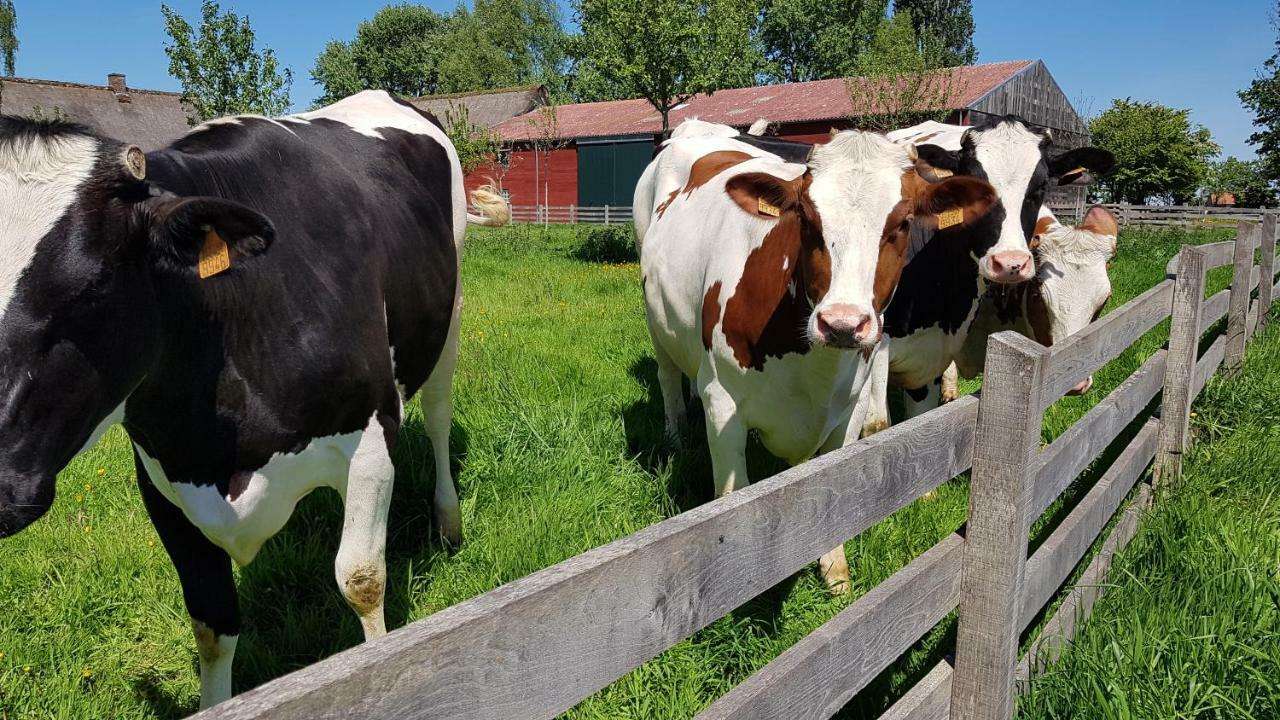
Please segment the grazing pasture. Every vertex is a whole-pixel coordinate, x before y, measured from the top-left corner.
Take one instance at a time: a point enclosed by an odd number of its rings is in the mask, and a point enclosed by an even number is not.
[[[518,227],[470,232],[462,269],[466,296],[452,445],[467,543],[452,555],[439,545],[430,518],[432,464],[416,401],[410,404],[396,455],[399,472],[389,534],[387,623],[395,628],[711,499],[710,465],[699,413],[694,412],[683,452],[662,439],[662,413],[635,263],[626,263],[626,230]],[[131,455],[123,431],[117,427],[59,477],[57,502],[45,519],[0,546],[0,720],[31,717],[176,717],[193,711],[199,702],[194,649],[175,574],[148,521],[134,486]],[[676,646],[571,711],[574,718],[685,718],[691,716],[959,526],[965,515],[967,486],[959,479],[900,512],[846,545],[853,582],[849,596],[832,598],[811,569]],[[361,641],[361,632],[335,587],[314,579],[331,578],[342,513],[336,496],[321,492],[305,500],[288,526],[238,578],[245,621],[235,670],[236,689],[242,691]],[[1163,278],[1165,264],[1182,243],[1224,240],[1231,232],[1127,229],[1121,235],[1109,308],[1118,306]],[[1091,394],[1058,402],[1046,413],[1045,439],[1055,437],[1139,366],[1165,338],[1167,322],[1097,374]],[[938,660],[955,627],[946,623],[846,709],[847,717],[873,716]],[[755,446],[750,454],[753,478],[779,470],[782,465]],[[1227,285],[1229,267],[1210,273],[1210,292]],[[1040,537],[1061,511],[1036,527]]]

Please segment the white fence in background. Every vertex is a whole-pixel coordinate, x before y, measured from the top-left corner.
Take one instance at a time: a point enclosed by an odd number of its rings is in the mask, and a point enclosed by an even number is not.
[[[517,206],[512,206],[512,222],[535,224],[618,224],[631,222],[633,218],[631,206],[578,206],[574,205],[564,206]]]
[[[1121,225],[1192,226],[1234,228],[1240,221],[1259,222],[1267,215],[1276,215],[1280,210],[1270,209],[1172,205],[1165,206],[1153,205],[1134,205],[1120,203],[1102,205],[1113,212]],[[1050,202],[1049,207],[1061,219],[1079,219],[1088,204],[1065,205]]]

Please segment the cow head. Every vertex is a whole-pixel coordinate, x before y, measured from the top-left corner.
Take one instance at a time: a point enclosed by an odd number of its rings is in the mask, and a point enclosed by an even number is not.
[[[744,366],[760,367],[762,355],[778,344],[765,341],[773,324],[789,335],[802,323],[808,343],[867,352],[879,341],[883,330],[881,314],[891,298],[906,261],[943,225],[967,226],[985,215],[996,202],[995,192],[987,182],[972,178],[955,178],[932,184],[922,181],[913,168],[913,152],[874,133],[847,131],[838,133],[830,143],[815,148],[810,172],[790,179],[765,172],[741,172],[727,179],[724,189],[742,210],[771,224],[760,247],[748,257],[743,279],[725,309],[725,332]],[[791,304],[800,306],[785,313],[778,309]]]
[[[1001,205],[980,223],[963,231],[971,245],[970,250],[984,279],[999,283],[1020,283],[1035,277],[1035,263],[1029,246],[1039,212],[1052,181],[1064,184],[1079,180],[1088,172],[1107,173],[1114,164],[1114,157],[1105,150],[1087,147],[1056,154],[1051,152],[1051,133],[1032,127],[1015,117],[1002,117],[966,131],[958,151],[927,144],[918,146],[918,168],[923,177],[933,180],[959,175],[986,179],[995,187]]]
[[[1050,346],[1083,329],[1097,318],[1111,295],[1111,285],[1108,272],[1111,259],[1115,256],[1118,225],[1115,216],[1101,206],[1094,206],[1088,212],[1080,225],[1073,227],[1058,224],[1049,214],[1041,220],[1043,229],[1033,241],[1037,258],[1037,276],[1027,289],[1026,318],[1035,339],[1045,346]],[[1091,376],[1073,388],[1071,394],[1083,394],[1093,385]]]
[[[146,182],[146,156],[136,148],[103,138],[77,126],[0,116],[0,538],[15,533],[43,515],[53,502],[55,475],[103,430],[147,371],[157,352],[158,318],[155,282],[159,276],[197,284],[202,251],[213,235],[220,237],[233,268],[241,258],[261,252],[275,235],[268,219],[243,206],[214,198],[177,198]]]

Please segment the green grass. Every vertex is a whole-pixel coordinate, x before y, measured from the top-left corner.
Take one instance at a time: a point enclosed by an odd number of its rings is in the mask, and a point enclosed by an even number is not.
[[[1274,324],[1252,344],[1240,374],[1211,382],[1196,406],[1192,427],[1197,443],[1185,462],[1183,483],[1145,518],[1138,536],[1114,562],[1108,590],[1090,620],[1060,661],[1036,681],[1033,694],[1021,703],[1023,718],[1280,718],[1280,485],[1280,370],[1280,329]]]
[[[609,233],[587,236],[570,229],[519,227],[471,233],[464,261],[465,310],[452,445],[467,542],[453,555],[440,548],[430,524],[431,462],[417,401],[410,403],[396,458],[399,471],[389,533],[388,625],[395,628],[712,499],[710,468],[699,412],[694,413],[684,452],[662,440],[662,416],[636,266]],[[47,518],[0,545],[0,720],[65,717],[170,718],[193,711],[199,698],[194,646],[176,578],[138,499],[126,436],[118,427],[59,476],[57,501]],[[847,544],[854,583],[849,597],[831,598],[811,567],[638,669],[568,713],[570,718],[689,718],[957,527],[964,519],[968,485],[960,477]],[[316,493],[304,501],[286,529],[238,576],[244,623],[235,670],[236,689],[242,691],[360,642],[359,626],[334,586],[332,565],[341,523],[340,505],[333,493]],[[1165,262],[1181,243],[1223,239],[1224,232],[1125,231],[1114,268],[1113,309],[1163,278]],[[950,649],[953,628],[948,620],[841,714],[846,717],[873,716]],[[1159,328],[1097,375],[1096,389],[1087,396],[1059,401],[1046,416],[1045,440],[1055,437],[1128,375],[1164,341]],[[755,443],[750,450],[753,478],[761,479],[783,467]],[[1056,522],[1053,516],[1036,527],[1039,538]],[[1054,509],[1060,518],[1077,489]],[[1227,280],[1220,271],[1210,280],[1220,288]]]

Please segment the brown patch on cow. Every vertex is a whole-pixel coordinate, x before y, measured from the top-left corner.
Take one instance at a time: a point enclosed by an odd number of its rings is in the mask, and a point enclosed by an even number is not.
[[[712,338],[715,325],[719,322],[721,310],[719,296],[722,285],[721,281],[716,281],[707,291],[704,298],[702,309],[702,340],[705,349],[710,350],[712,346]]]
[[[1051,216],[1045,216],[1038,219],[1033,235],[1033,243],[1038,245],[1041,239],[1056,223],[1056,219]]]
[[[344,580],[342,589],[344,597],[355,612],[362,617],[381,608],[385,590],[385,573],[372,567],[362,566],[350,571]]]
[[[227,496],[228,500],[234,502],[248,489],[252,478],[252,473],[248,472],[237,472],[232,475],[229,481]]]
[[[790,182],[760,173],[751,173],[731,179],[726,189],[740,205],[751,206],[738,198],[765,197],[780,208],[780,214],[761,244],[748,255],[740,280],[724,308],[722,330],[740,366],[762,370],[767,358],[807,353],[811,345],[806,333],[807,322],[814,306],[825,296],[831,281],[830,257],[821,234],[821,220],[806,191],[811,179],[806,175]]]
[[[710,153],[697,159],[692,165],[689,177],[683,189],[684,194],[689,194],[729,168],[751,159],[752,156],[744,152],[728,150],[723,150]]]
[[[206,664],[210,664],[221,658],[221,651],[217,639],[217,635],[211,627],[201,621],[192,619],[193,634],[196,640],[198,653],[202,661]]]
[[[1045,347],[1053,346],[1053,340],[1051,332],[1051,324],[1046,302],[1043,295],[1041,282],[1034,280],[1028,284],[1026,299],[1026,315],[1035,340]]]
[[[672,191],[666,200],[659,205],[656,210],[656,214],[660,219],[666,211],[676,199],[680,191],[678,189]]]
[[[1095,205],[1087,212],[1079,229],[1098,234],[1112,236],[1118,235],[1118,222],[1114,215],[1104,207]]]

